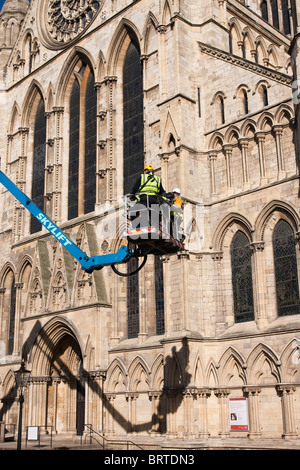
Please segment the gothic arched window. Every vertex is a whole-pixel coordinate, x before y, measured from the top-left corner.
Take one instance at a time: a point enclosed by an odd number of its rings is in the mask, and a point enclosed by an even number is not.
[[[279,19],[278,8],[278,4],[277,0],[271,0],[272,19],[273,26],[278,29],[279,29]]]
[[[288,0],[281,0],[282,15],[283,21],[283,30],[286,35],[291,34],[290,14],[289,11],[289,4]]]
[[[123,76],[123,111],[124,133],[124,194],[129,193],[134,183],[143,171],[144,165],[144,132],[143,109],[143,71],[140,56],[140,52],[138,44],[132,40],[127,50],[124,63]]]
[[[128,277],[127,282],[127,338],[134,338],[138,336],[139,330],[139,274],[137,273]],[[128,273],[133,271],[137,269],[138,265],[138,258],[132,257],[127,264]]]
[[[137,179],[143,171],[144,165],[144,144],[143,103],[143,71],[140,56],[140,50],[136,41],[132,39],[127,50],[124,62],[123,71],[123,145],[124,177],[123,175],[124,194],[131,192],[132,187]],[[137,336],[139,332],[139,282],[138,273],[127,278],[127,305],[128,327],[128,338],[132,338]],[[132,258],[127,265],[130,272],[137,267],[137,262],[136,258]]]
[[[42,210],[44,210],[45,163],[46,149],[46,125],[45,108],[43,99],[41,98],[38,105],[35,121],[34,134],[33,166],[32,187],[32,201]],[[31,225],[30,229],[31,233],[35,233],[41,230],[41,224],[35,217],[31,216]]]
[[[277,307],[278,315],[281,316],[300,313],[300,308],[298,275],[294,233],[292,228],[285,220],[280,220],[275,227],[273,235],[273,249],[274,257],[275,277],[276,287]]]
[[[155,294],[156,316],[156,335],[160,335],[165,333],[164,308],[164,297],[163,274],[163,264],[159,256],[157,254],[154,258],[155,290]]]
[[[261,8],[261,10],[262,18],[267,21],[268,21],[268,7],[267,0],[262,0],[260,8]]]
[[[9,355],[13,354],[14,343],[15,329],[15,324],[16,298],[16,294],[15,277],[13,277],[10,289],[10,303],[9,320],[8,339],[7,354]]]
[[[242,231],[238,231],[235,235],[231,244],[231,257],[232,279],[235,323],[250,321],[254,320],[253,288],[252,281],[251,252],[250,244],[248,238]]]
[[[74,73],[75,77],[71,91],[70,102],[70,123],[69,128],[70,134],[69,157],[69,178],[68,201],[68,218],[70,219],[93,211],[96,200],[96,122],[97,106],[96,91],[94,87],[94,77],[90,68],[87,64],[83,64],[78,72]]]

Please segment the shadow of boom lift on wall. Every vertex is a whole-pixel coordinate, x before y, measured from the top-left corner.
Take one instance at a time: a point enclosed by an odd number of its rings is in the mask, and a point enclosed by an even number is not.
[[[58,328],[52,340],[46,333],[39,321],[37,321],[23,347],[22,356],[26,362],[30,357],[30,362],[33,367],[32,372],[40,378],[40,371],[47,374],[43,377],[47,382],[47,387],[41,387],[40,391],[33,395],[37,402],[33,401],[31,406],[41,406],[37,404],[44,402],[46,409],[37,411],[36,416],[43,416],[44,422],[37,422],[33,424],[46,428],[54,427],[54,433],[76,430],[77,435],[83,435],[85,427],[85,390],[87,385],[99,399],[102,407],[102,417],[106,416],[106,421],[102,418],[101,432],[109,431],[107,427],[107,421],[115,421],[123,434],[131,433],[152,432],[162,433],[166,432],[168,414],[174,414],[181,404],[183,397],[183,391],[188,387],[191,376],[187,371],[189,363],[189,350],[187,338],[182,338],[180,348],[177,352],[175,345],[172,347],[171,354],[166,356],[163,369],[163,379],[164,385],[161,390],[149,390],[151,395],[158,397],[159,401],[150,421],[141,423],[131,421],[130,416],[122,415],[105,395],[114,391],[104,392],[98,381],[92,379],[88,371],[84,370],[81,350],[78,341],[72,331],[65,322],[60,334]],[[56,409],[54,408],[53,387],[61,383],[76,393],[76,424],[73,429],[67,429],[61,418],[67,410],[71,411],[71,402],[66,403],[68,393],[64,393],[60,402],[56,395]],[[17,412],[10,414],[10,410],[16,402],[17,394],[17,389],[15,384],[2,399],[2,407],[0,411],[0,421],[6,420],[6,424],[17,424]],[[133,390],[128,390],[124,395],[124,403],[128,398]],[[37,360],[42,366],[42,370],[36,370]],[[39,397],[37,393],[47,393],[45,397]],[[34,375],[31,375],[31,381],[35,379]],[[151,402],[149,398],[149,407],[151,407]]]

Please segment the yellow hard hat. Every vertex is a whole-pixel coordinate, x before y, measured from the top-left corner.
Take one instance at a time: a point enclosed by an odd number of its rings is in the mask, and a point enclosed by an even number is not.
[[[150,165],[145,166],[144,170],[148,170],[146,169],[150,170],[154,170],[153,166],[149,164]]]

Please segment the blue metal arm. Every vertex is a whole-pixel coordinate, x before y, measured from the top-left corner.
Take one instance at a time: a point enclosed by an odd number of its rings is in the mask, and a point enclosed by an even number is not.
[[[58,226],[47,217],[12,181],[0,170],[0,182],[48,231],[63,245],[80,264],[86,272],[91,272],[96,269],[100,269],[105,266],[123,263],[127,261],[132,255],[131,250],[124,245],[115,253],[104,255],[100,255],[89,257],[74,243],[60,230]]]

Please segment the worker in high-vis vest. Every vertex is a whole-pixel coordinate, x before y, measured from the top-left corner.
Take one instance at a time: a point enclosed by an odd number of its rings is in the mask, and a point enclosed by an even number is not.
[[[171,194],[172,194],[171,203],[171,212],[172,232],[174,238],[179,239],[182,237],[181,231],[182,230],[181,226],[183,219],[183,204],[181,196],[180,197],[181,192],[179,188],[174,188]]]
[[[144,206],[148,209],[155,205],[157,210],[159,210],[159,206],[163,200],[161,198],[165,193],[161,180],[157,175],[154,175],[154,169],[152,165],[148,165],[144,167],[144,172],[138,179],[135,183],[132,189],[132,194],[134,194],[139,204]]]

